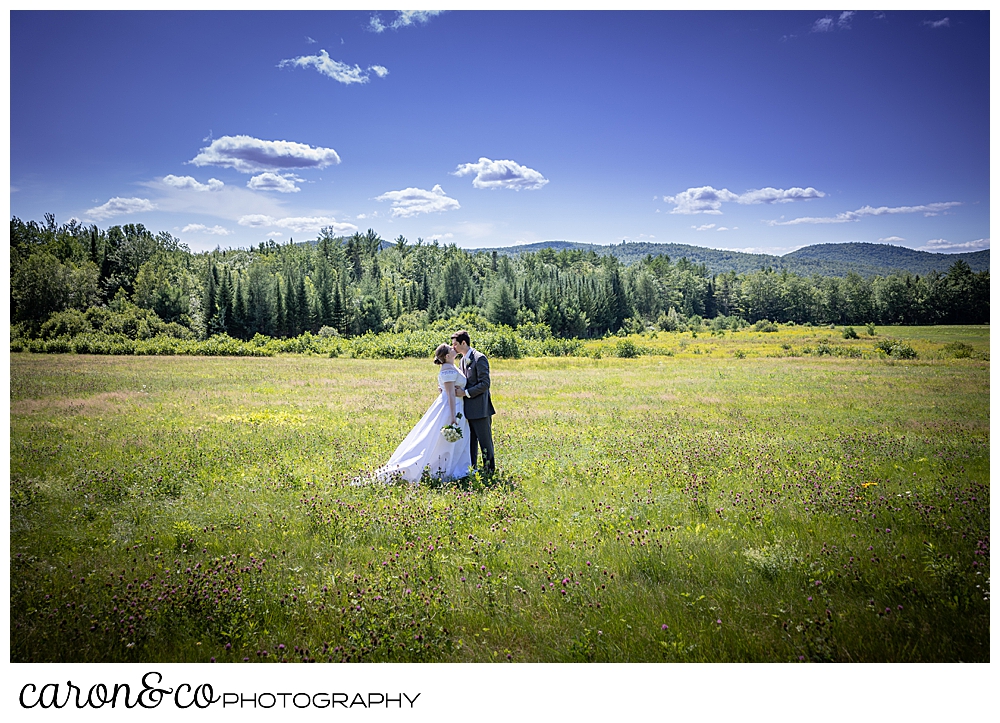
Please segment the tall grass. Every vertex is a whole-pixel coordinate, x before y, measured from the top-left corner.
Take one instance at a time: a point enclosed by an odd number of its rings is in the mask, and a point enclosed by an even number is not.
[[[11,355],[11,661],[358,661],[984,661],[989,659],[989,367],[982,359],[931,354],[954,340],[891,333],[918,351],[918,360],[777,354],[782,344],[813,344],[831,329],[768,332],[752,348],[736,334],[716,338],[711,355],[701,335],[630,336],[634,343],[675,354],[493,359],[499,475],[458,486],[353,486],[357,474],[384,461],[437,393],[429,361],[287,355],[259,358]]]

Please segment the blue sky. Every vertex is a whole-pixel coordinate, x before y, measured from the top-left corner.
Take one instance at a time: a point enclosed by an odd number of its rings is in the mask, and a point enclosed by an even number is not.
[[[622,240],[666,242],[782,254],[804,245],[855,241],[891,243],[921,250],[955,252],[989,248],[989,14],[981,11],[852,12],[399,12],[11,12],[10,215],[40,221],[46,212],[104,226],[131,222],[170,232],[195,250],[314,238],[321,226],[346,234],[372,227],[385,238],[436,239],[470,249],[561,239],[608,245]]]

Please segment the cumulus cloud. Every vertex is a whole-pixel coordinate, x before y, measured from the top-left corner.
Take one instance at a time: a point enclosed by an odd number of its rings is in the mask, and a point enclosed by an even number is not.
[[[927,241],[921,250],[934,252],[951,251],[976,251],[986,249],[990,247],[990,239],[985,238],[963,243],[958,243],[950,242],[944,239],[935,239]]]
[[[225,184],[221,181],[214,178],[210,178],[207,183],[203,184],[199,182],[191,176],[177,176],[170,174],[163,178],[163,183],[174,188],[203,192],[210,191],[217,191],[223,188]]]
[[[914,206],[888,207],[884,206],[880,207],[865,206],[855,211],[842,212],[832,217],[804,217],[792,219],[787,221],[773,220],[765,222],[770,226],[783,226],[805,224],[830,224],[854,222],[866,217],[898,214],[921,213],[928,217],[937,215],[961,204],[960,202],[943,202]]]
[[[440,212],[459,209],[460,205],[458,201],[447,196],[440,185],[436,185],[429,191],[418,188],[408,188],[398,191],[391,191],[378,196],[375,200],[392,202],[391,212],[393,217],[408,217],[426,213]]]
[[[331,59],[326,50],[321,48],[318,55],[308,55],[279,61],[278,68],[290,67],[315,68],[318,72],[339,82],[346,85],[368,83],[370,70],[380,77],[385,77],[389,72],[384,66],[376,65],[371,66],[367,69],[363,69],[355,63],[353,67],[342,62]]]
[[[253,176],[247,183],[247,187],[253,190],[270,191],[274,191],[282,193],[293,193],[301,191],[295,183],[304,180],[293,174],[278,174],[271,172],[266,172],[261,174]]]
[[[440,14],[445,11],[439,10],[399,10],[395,19],[389,25],[385,25],[377,13],[370,16],[368,28],[371,32],[382,33],[388,28],[397,29],[416,24],[426,24],[431,18]]]
[[[204,148],[189,163],[198,166],[212,165],[230,168],[245,173],[255,173],[267,171],[278,171],[296,168],[322,168],[340,163],[340,158],[334,149],[310,146],[306,144],[288,141],[267,141],[244,135],[220,137]]]
[[[716,227],[716,224],[710,223],[711,224],[706,224],[699,226],[691,226],[691,228],[697,231],[707,231],[712,229]]]
[[[264,214],[249,214],[239,218],[238,225],[254,228],[281,228],[300,233],[309,232],[317,232],[323,228],[332,228],[334,233],[346,233],[358,231],[358,227],[353,224],[341,222],[337,222],[335,218],[319,216],[313,217],[293,217],[277,218]]]
[[[204,233],[214,235],[229,235],[233,232],[219,225],[208,227],[202,224],[189,224],[181,229],[181,233]]]
[[[737,203],[743,205],[786,203],[801,200],[806,200],[824,197],[826,194],[811,187],[805,188],[794,187],[787,189],[780,189],[769,187],[747,191],[742,194],[737,194],[725,189],[716,189],[710,186],[686,189],[687,190],[673,196],[664,196],[664,201],[675,204],[671,212],[677,214],[721,214],[721,204],[726,203]]]
[[[950,27],[950,21],[948,17],[946,17],[937,21],[923,21],[923,24],[927,26],[935,29],[943,27]]]
[[[535,170],[519,164],[511,160],[491,160],[482,156],[477,163],[468,163],[459,165],[452,175],[461,176],[475,174],[473,181],[473,187],[483,189],[495,189],[500,188],[518,190],[537,190],[549,182],[542,174]]]
[[[895,236],[890,236],[888,237],[880,238],[876,241],[879,243],[895,244],[896,243],[904,242],[906,238]]]
[[[128,198],[114,197],[105,203],[99,206],[89,209],[85,212],[86,216],[96,220],[103,220],[115,216],[150,211],[156,209],[155,205],[147,199],[139,198]]]

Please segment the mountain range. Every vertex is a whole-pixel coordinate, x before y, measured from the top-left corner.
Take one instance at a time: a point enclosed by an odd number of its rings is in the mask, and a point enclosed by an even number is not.
[[[973,252],[951,254],[926,252],[893,245],[860,242],[810,245],[782,256],[716,249],[676,243],[626,242],[609,246],[556,240],[516,246],[480,249],[474,251],[510,255],[516,255],[548,248],[558,252],[565,250],[593,251],[599,255],[613,255],[625,264],[631,264],[649,255],[665,255],[675,262],[683,258],[697,264],[704,264],[712,274],[734,271],[740,274],[755,271],[769,267],[777,271],[786,269],[801,275],[845,276],[852,271],[865,277],[886,276],[895,272],[909,273],[923,276],[935,271],[944,273],[958,260],[966,261],[974,272],[988,271],[990,267],[989,249]]]

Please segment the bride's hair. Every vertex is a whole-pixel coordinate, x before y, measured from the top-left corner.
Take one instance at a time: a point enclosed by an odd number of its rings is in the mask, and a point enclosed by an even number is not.
[[[442,365],[446,363],[447,354],[453,349],[448,343],[442,343],[436,348],[434,356],[434,363],[438,365]]]

